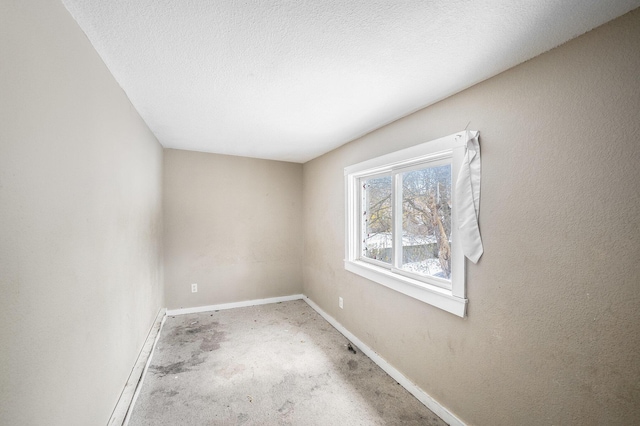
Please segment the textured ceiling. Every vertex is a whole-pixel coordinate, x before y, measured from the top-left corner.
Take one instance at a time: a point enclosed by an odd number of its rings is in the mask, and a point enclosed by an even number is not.
[[[455,93],[533,57],[639,6],[640,0],[428,0],[422,1],[320,0],[222,1],[198,0],[62,0],[139,112],[164,147],[299,162],[305,162],[394,120]],[[466,125],[464,116],[460,118],[461,129]]]

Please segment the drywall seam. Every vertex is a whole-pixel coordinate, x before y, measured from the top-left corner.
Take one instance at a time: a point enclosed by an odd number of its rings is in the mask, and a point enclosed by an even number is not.
[[[166,316],[166,308],[160,308],[138,357],[118,401],[107,424],[108,426],[123,425],[130,409],[133,405],[133,401],[141,385],[144,374],[159,335]]]
[[[268,304],[304,299],[306,296],[301,294],[262,299],[258,299],[222,304],[202,306],[200,307],[176,309],[167,311],[167,315],[179,315],[205,312],[245,307]]]
[[[129,405],[127,407],[126,415],[120,425],[124,426],[128,425],[135,403],[139,395],[150,364],[156,347],[161,334],[162,329],[166,320],[166,308],[163,308],[161,311],[163,315],[152,345],[144,366],[144,368],[136,387],[132,398]],[[148,338],[145,346],[145,348],[152,339]],[[154,330],[156,326],[156,323],[154,323]]]
[[[452,413],[410,380],[354,335],[350,332],[335,319],[322,310],[317,304],[305,296],[303,300],[317,312],[335,328],[363,352],[367,356],[416,398],[435,414],[448,424],[452,426],[466,426],[463,422]]]

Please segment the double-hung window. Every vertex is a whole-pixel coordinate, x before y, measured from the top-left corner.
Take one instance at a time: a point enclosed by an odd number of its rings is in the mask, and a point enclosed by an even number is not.
[[[346,248],[345,269],[393,289],[462,317],[465,315],[467,300],[465,296],[465,262],[461,247],[457,240],[456,206],[454,202],[456,182],[464,155],[465,132],[463,132],[379,157],[345,168],[346,192]]]

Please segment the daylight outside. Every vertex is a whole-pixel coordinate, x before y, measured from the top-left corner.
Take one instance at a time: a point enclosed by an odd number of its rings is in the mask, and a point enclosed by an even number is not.
[[[360,183],[362,190],[361,256],[391,265],[404,271],[424,276],[436,277],[451,281],[451,164],[445,164],[397,173],[402,182],[402,193],[393,195],[393,175],[378,176],[361,179]],[[402,233],[402,260],[393,261],[393,196],[401,197]]]

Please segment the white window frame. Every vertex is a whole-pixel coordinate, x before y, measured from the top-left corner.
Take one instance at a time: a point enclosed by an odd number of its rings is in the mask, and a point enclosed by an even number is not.
[[[461,132],[365,161],[345,168],[345,248],[344,269],[404,294],[461,317],[465,317],[467,304],[465,281],[465,260],[461,244],[457,243],[458,226],[456,218],[455,191],[457,179],[463,159],[466,132]],[[451,213],[452,265],[451,285],[434,277],[421,276],[397,269],[390,265],[370,259],[361,256],[361,206],[359,182],[361,178],[384,174],[391,174],[395,194],[402,181],[394,173],[422,167],[441,165],[443,159],[451,159],[452,208]],[[401,209],[401,198],[394,196],[393,204],[394,212],[394,228],[402,227],[401,216],[395,213]],[[393,245],[395,259],[399,254],[400,248],[397,243]]]

